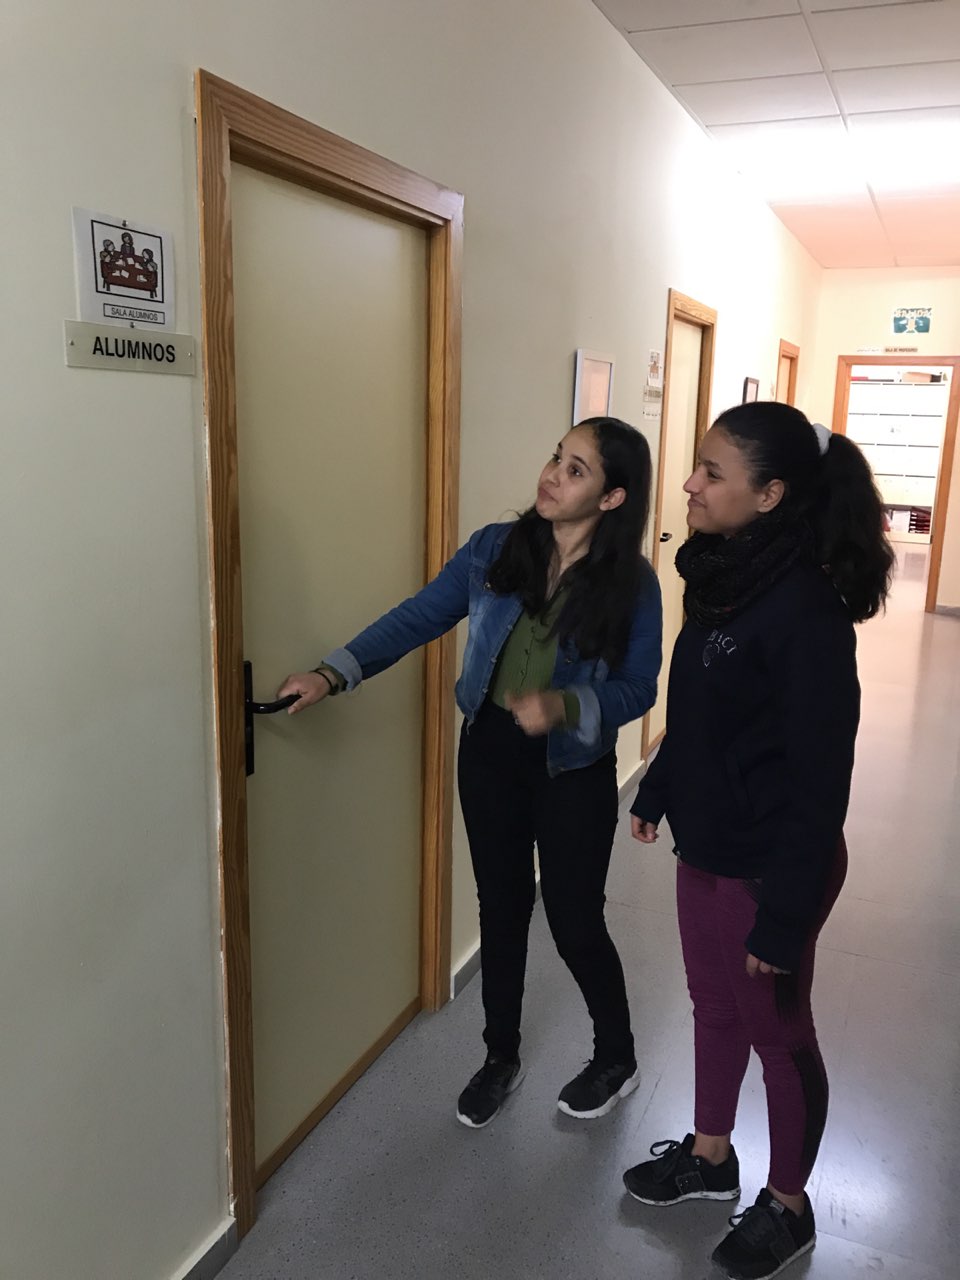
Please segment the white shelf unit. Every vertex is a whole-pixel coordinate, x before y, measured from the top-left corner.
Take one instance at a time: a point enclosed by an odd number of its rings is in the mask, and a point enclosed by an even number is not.
[[[948,383],[893,383],[875,382],[851,382],[847,424],[847,436],[862,449],[875,475],[885,506],[893,512],[932,512],[936,488],[949,392]],[[907,529],[897,530],[895,517],[892,537],[912,541],[929,541],[929,534],[909,534]]]

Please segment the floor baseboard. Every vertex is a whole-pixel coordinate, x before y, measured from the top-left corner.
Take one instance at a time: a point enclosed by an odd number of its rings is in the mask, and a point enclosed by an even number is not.
[[[236,1222],[232,1221],[182,1277],[181,1280],[212,1280],[223,1269],[239,1247]]]
[[[641,761],[618,789],[619,802],[621,804],[627,799],[638,784],[646,768],[646,761]]]
[[[452,998],[456,999],[480,970],[480,949],[478,945],[463,964],[454,972],[452,984]]]

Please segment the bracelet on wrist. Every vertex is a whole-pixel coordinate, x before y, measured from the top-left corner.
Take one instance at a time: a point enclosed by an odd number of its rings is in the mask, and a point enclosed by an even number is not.
[[[339,685],[333,678],[328,670],[322,667],[313,669],[314,673],[322,677],[328,685],[330,691],[328,696],[335,696],[341,692]]]

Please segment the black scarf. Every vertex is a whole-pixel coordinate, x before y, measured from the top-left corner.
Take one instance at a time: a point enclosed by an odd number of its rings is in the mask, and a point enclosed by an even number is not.
[[[759,517],[730,537],[695,533],[677,550],[675,564],[686,585],[683,601],[686,615],[699,625],[714,626],[729,621],[777,581],[798,561],[814,559],[814,535],[805,520],[779,508]]]

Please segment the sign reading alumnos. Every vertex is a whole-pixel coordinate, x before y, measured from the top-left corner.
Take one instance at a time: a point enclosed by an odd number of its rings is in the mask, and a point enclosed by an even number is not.
[[[64,326],[66,365],[74,367],[188,375],[196,373],[196,344],[193,336],[166,332],[153,333],[66,320]]]

